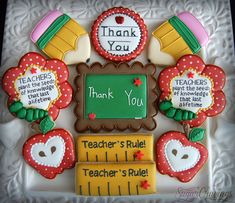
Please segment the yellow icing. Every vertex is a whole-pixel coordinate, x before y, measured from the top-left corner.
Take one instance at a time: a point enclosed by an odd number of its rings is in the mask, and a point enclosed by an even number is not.
[[[188,54],[193,54],[191,50],[184,40],[179,34],[168,21],[166,21],[157,28],[152,34],[159,42],[161,47],[161,51],[165,52],[169,54],[175,58],[175,60],[179,59],[182,56]]]
[[[63,60],[66,53],[77,49],[76,45],[77,43],[77,38],[78,40],[80,36],[85,34],[87,33],[84,28],[81,27],[77,22],[72,19],[70,19],[56,34],[49,42],[43,50],[49,57],[58,59]]]
[[[141,159],[141,161],[149,161],[153,160],[153,138],[152,134],[123,134],[101,135],[97,135],[91,134],[93,135],[82,135],[78,136],[77,141],[77,153],[78,161],[83,162],[87,161],[92,162],[98,161],[99,162],[110,162],[133,161],[138,161],[138,159],[135,159],[134,156],[135,153],[140,150],[144,154]]]
[[[127,195],[137,195],[150,194],[156,192],[156,166],[154,162],[142,162],[134,163],[136,162],[108,163],[80,163],[82,162],[76,164],[76,180],[75,178],[76,186],[76,193],[80,195],[104,196],[108,196]],[[141,182],[146,180],[150,186],[146,189],[141,187]]]

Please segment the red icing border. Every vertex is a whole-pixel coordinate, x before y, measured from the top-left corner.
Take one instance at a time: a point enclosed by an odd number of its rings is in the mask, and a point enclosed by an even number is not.
[[[66,169],[73,168],[76,162],[74,144],[73,139],[70,133],[63,129],[55,129],[51,131],[50,131],[44,135],[42,134],[37,134],[30,137],[24,144],[22,151],[23,156],[26,162],[32,167],[39,173],[43,176],[48,179],[52,179],[56,177],[56,175],[61,173]],[[65,153],[60,165],[61,166],[55,167],[44,166],[35,162],[33,158],[31,157],[30,152],[33,145],[33,144],[38,143],[46,143],[49,138],[53,137],[56,136],[61,136],[65,143]]]
[[[35,64],[42,67],[42,70],[50,70],[56,73],[57,75],[57,80],[58,80],[57,84],[60,89],[60,93],[61,93],[60,97],[52,104],[48,110],[49,115],[55,120],[58,117],[60,109],[65,108],[71,103],[72,99],[73,90],[71,86],[67,80],[68,80],[69,76],[69,72],[67,66],[63,61],[56,59],[52,59],[48,60],[44,57],[38,53],[34,52],[30,52],[22,56],[19,62],[17,67],[13,67],[8,69],[4,74],[2,80],[2,86],[4,91],[9,95],[8,104],[10,104],[14,101],[20,99],[18,98],[18,94],[16,91],[14,87],[14,82],[17,78],[20,75],[25,73],[27,69],[30,65]]]
[[[160,136],[155,145],[156,155],[156,164],[158,171],[162,174],[166,174],[172,177],[175,177],[182,182],[188,182],[193,179],[193,178],[203,166],[207,160],[208,156],[208,152],[206,148],[206,147],[199,143],[189,141],[186,135],[180,132],[174,131],[169,131]],[[174,172],[171,168],[165,156],[164,149],[166,143],[171,139],[175,139],[180,141],[183,145],[184,146],[191,146],[197,148],[199,151],[201,156],[200,159],[196,165],[192,168],[184,171],[178,172]]]
[[[113,61],[129,61],[137,57],[143,50],[146,44],[146,43],[148,36],[148,31],[143,19],[140,16],[140,15],[131,10],[127,8],[119,7],[113,7],[115,8],[111,8],[99,15],[97,19],[94,23],[92,27],[91,36],[92,42],[96,51],[102,56],[107,59]],[[134,51],[129,54],[121,56],[118,56],[110,53],[103,49],[100,45],[99,41],[98,34],[97,34],[99,26],[104,19],[113,14],[116,14],[119,13],[127,15],[135,20],[138,25],[139,25],[141,33],[141,38],[138,46]]]
[[[213,86],[211,90],[214,99],[213,103],[209,108],[205,110],[201,110],[197,112],[197,118],[187,121],[180,122],[183,123],[188,124],[192,127],[196,127],[201,125],[205,121],[207,117],[212,117],[217,115],[223,111],[226,105],[226,98],[222,90],[225,84],[226,78],[225,72],[220,67],[210,64],[205,64],[203,60],[199,56],[195,55],[183,55],[177,62],[175,66],[171,66],[167,67],[161,71],[158,78],[158,82],[159,88],[161,92],[160,96],[159,103],[164,100],[169,100],[171,93],[170,84],[172,79],[177,76],[181,76],[184,72],[184,71],[192,69],[199,74],[208,78],[213,82]]]

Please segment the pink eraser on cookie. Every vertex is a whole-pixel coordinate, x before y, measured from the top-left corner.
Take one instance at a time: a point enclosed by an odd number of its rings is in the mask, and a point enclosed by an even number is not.
[[[208,42],[209,38],[209,37],[206,31],[203,26],[198,20],[197,18],[190,13],[188,12],[182,12],[177,15],[180,20],[191,30],[197,39],[201,46],[203,46]]]
[[[55,11],[51,11],[46,14],[39,22],[34,28],[32,32],[31,31],[31,35],[30,37],[33,42],[36,43],[37,41],[41,36],[49,27],[57,18],[63,14],[63,13],[57,10],[53,10]]]

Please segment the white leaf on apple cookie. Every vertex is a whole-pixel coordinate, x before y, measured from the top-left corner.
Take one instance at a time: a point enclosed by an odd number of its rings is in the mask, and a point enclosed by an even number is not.
[[[32,145],[31,152],[31,156],[35,162],[41,165],[45,166],[54,167],[58,167],[61,163],[63,159],[65,152],[65,143],[63,139],[59,136],[54,136],[50,138],[49,138],[46,143],[36,143]]]
[[[192,168],[197,164],[200,159],[200,154],[199,150],[192,146],[183,146],[181,142],[178,140],[173,139],[173,140],[168,141],[165,146],[165,156],[169,165],[174,172],[179,172],[187,170]]]

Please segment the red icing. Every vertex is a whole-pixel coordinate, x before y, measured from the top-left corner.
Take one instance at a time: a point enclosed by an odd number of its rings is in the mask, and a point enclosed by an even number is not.
[[[207,117],[211,117],[216,115],[222,112],[225,107],[226,103],[226,99],[224,94],[222,90],[225,84],[226,77],[224,71],[219,67],[214,65],[208,64],[204,64],[203,60],[199,56],[193,55],[185,55],[179,59],[176,65],[168,67],[161,71],[158,78],[158,82],[161,93],[159,102],[170,99],[171,92],[170,87],[171,81],[174,77],[182,75],[187,69],[194,70],[199,74],[204,75],[209,78],[210,78],[213,83],[212,94],[214,99],[214,103],[209,109],[204,111],[202,110],[197,113],[197,118],[189,121],[185,121],[181,123],[186,123],[193,127],[199,126],[205,121]],[[188,72],[188,77],[193,77],[193,75]]]
[[[140,184],[141,188],[142,188],[147,190],[150,186],[150,185],[147,180],[143,180],[145,181],[141,181],[141,186]]]
[[[57,75],[57,84],[60,89],[61,94],[57,101],[53,104],[51,106],[48,110],[49,115],[55,120],[57,117],[59,113],[59,109],[67,107],[71,102],[72,98],[72,89],[71,85],[67,82],[69,76],[69,72],[67,67],[65,63],[57,59],[47,60],[41,55],[35,52],[30,52],[26,54],[21,58],[17,67],[13,67],[7,70],[4,75],[2,81],[2,85],[5,92],[9,95],[9,99],[8,103],[10,104],[14,101],[19,99],[16,91],[14,87],[14,82],[20,74],[24,74],[27,68],[28,67],[33,64],[39,65],[39,66],[43,67],[42,70],[53,70]],[[33,67],[31,70],[30,70],[32,74],[36,72],[35,71]]]
[[[141,160],[144,155],[144,153],[142,151],[138,150],[138,151],[134,153],[134,157],[138,160]]]
[[[146,44],[147,39],[148,35],[147,27],[146,26],[143,19],[138,14],[131,10],[127,8],[119,7],[115,7],[109,9],[101,14],[94,23],[92,27],[91,36],[92,42],[94,46],[94,47],[99,54],[105,58],[112,61],[129,61],[137,57],[143,50]],[[118,14],[118,13],[127,15],[134,19],[138,24],[141,31],[141,38],[139,44],[139,45],[132,53],[125,55],[115,55],[108,52],[101,46],[99,42],[98,31],[100,25],[102,21],[106,18],[111,15]],[[124,22],[124,18],[123,20],[119,18],[118,17],[118,21],[115,17],[116,22],[121,24]]]
[[[194,78],[194,73],[193,72],[189,72],[187,75],[188,78]]]
[[[30,72],[33,74],[37,73],[37,69],[33,68],[32,69],[31,67]]]
[[[206,148],[201,144],[196,142],[190,142],[185,134],[175,131],[169,131],[161,136],[156,143],[155,147],[156,151],[156,163],[158,171],[163,174],[166,174],[172,177],[175,177],[182,182],[188,182],[195,176],[205,163],[207,160],[208,156],[208,152]],[[183,146],[191,146],[198,149],[200,153],[200,158],[196,165],[192,168],[184,171],[178,172],[174,172],[171,168],[165,156],[165,152],[164,151],[165,145],[168,141],[173,139],[178,140],[182,143]]]
[[[135,78],[134,81],[134,86],[135,84],[138,88],[142,83],[142,80],[141,82],[140,78]]]
[[[117,24],[123,24],[124,22],[124,17],[122,16],[116,16],[115,19]]]
[[[55,178],[57,174],[63,173],[64,169],[66,169],[73,168],[75,164],[76,160],[75,155],[74,145],[72,137],[69,132],[63,129],[55,129],[51,131],[50,131],[44,135],[42,134],[37,134],[30,137],[24,144],[22,152],[25,160],[28,164],[36,170],[43,176],[46,178],[51,179]],[[31,156],[31,150],[32,146],[36,143],[45,143],[47,142],[49,138],[53,137],[55,136],[59,136],[64,140],[65,144],[65,153],[61,162],[59,166],[57,167],[44,166],[37,163]]]
[[[94,120],[96,118],[96,114],[94,113],[90,113],[88,116],[90,120]]]

